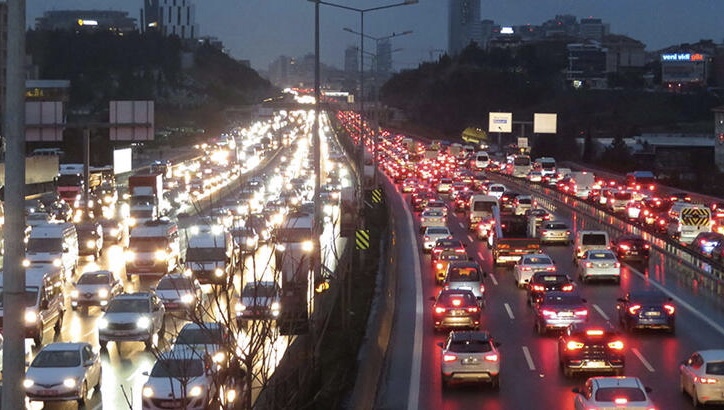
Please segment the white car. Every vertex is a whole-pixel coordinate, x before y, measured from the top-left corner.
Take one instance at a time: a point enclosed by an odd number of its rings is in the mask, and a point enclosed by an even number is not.
[[[161,300],[167,312],[177,311],[182,313],[191,314],[202,305],[203,293],[199,281],[192,276],[182,273],[172,273],[162,276],[159,280],[156,285],[151,288]]]
[[[724,349],[714,349],[696,351],[685,361],[680,366],[680,389],[691,396],[693,406],[696,407],[707,404],[710,402],[721,403],[724,398]]]
[[[437,343],[441,348],[441,374],[443,390],[454,383],[470,382],[475,383],[489,383],[493,389],[498,390],[500,386],[500,354],[497,348],[500,344],[494,341],[487,331],[451,331],[445,342]]]
[[[614,252],[608,249],[602,249],[598,250],[587,250],[577,262],[578,266],[578,275],[582,282],[586,283],[591,280],[612,280],[620,284],[621,270],[621,265]]]
[[[528,195],[518,195],[513,201],[513,211],[515,215],[525,215],[526,212],[534,207],[535,202],[532,196]]]
[[[443,215],[447,216],[448,210],[447,204],[443,201],[439,200],[430,200],[432,201],[428,201],[427,205],[426,205],[424,210],[434,210],[439,211],[443,213]]]
[[[195,323],[191,323],[186,323],[181,329],[171,347],[171,351],[189,349],[197,351],[204,357],[210,358],[213,362],[222,367],[226,367],[227,363],[230,357],[226,349],[232,344],[232,338],[229,328],[215,322],[209,322]]]
[[[574,399],[574,406],[575,410],[594,410],[598,409],[602,410],[615,409],[634,409],[647,410],[656,408],[647,393],[651,391],[651,389],[643,385],[639,378],[635,377],[600,376],[587,379],[583,388],[574,388],[573,391],[576,395]]]
[[[107,305],[109,300],[124,291],[123,284],[113,271],[105,270],[99,270],[97,271],[88,271],[81,274],[77,281],[73,282],[73,288],[70,293],[71,305],[72,310],[76,311],[78,307],[99,306],[103,307]]]
[[[421,213],[420,218],[420,231],[422,232],[426,228],[430,226],[446,226],[447,222],[447,218],[443,212],[439,210],[430,209],[426,209]]]
[[[282,292],[278,283],[274,281],[252,281],[245,284],[238,301],[235,306],[237,324],[241,326],[246,325],[248,320],[254,320],[258,319],[265,320],[273,320],[278,318],[281,310],[281,298]]]
[[[423,251],[426,253],[430,253],[435,244],[438,239],[452,239],[453,237],[448,227],[442,226],[444,227],[435,226],[437,227],[428,227],[424,229],[423,236]]]
[[[93,351],[92,347],[89,343],[83,342],[78,343],[57,342],[44,345],[27,368],[23,382],[25,393],[30,401],[65,401],[76,400],[80,406],[86,405],[86,399],[90,397],[94,391],[100,391],[101,383],[101,361],[98,353]]]
[[[543,176],[541,171],[533,170],[528,173],[527,178],[529,182],[541,182]]]
[[[534,273],[539,272],[552,272],[556,271],[556,265],[552,258],[546,254],[528,254],[522,256],[514,266],[513,275],[517,287],[522,288],[526,287]]]
[[[165,308],[162,302],[154,293],[142,292],[123,293],[110,300],[98,322],[98,337],[101,348],[106,349],[108,341],[113,341],[117,343],[123,341],[143,341],[147,350],[158,344],[158,340],[162,338],[165,331],[164,317],[165,313]]]
[[[507,191],[507,187],[506,186],[502,184],[498,184],[494,183],[489,186],[487,192],[488,195],[493,196],[498,200],[502,197],[503,193]]]

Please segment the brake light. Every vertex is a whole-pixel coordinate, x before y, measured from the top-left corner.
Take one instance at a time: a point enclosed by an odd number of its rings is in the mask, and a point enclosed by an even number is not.
[[[545,235],[547,232],[548,231],[544,229],[540,229],[539,231],[541,235]]]
[[[619,262],[615,262],[613,265],[614,268],[620,268],[620,266],[621,266]]]
[[[481,294],[485,292],[485,288],[483,284],[481,284],[479,288],[479,290]]]
[[[442,263],[438,263],[437,262],[436,267],[438,270],[443,268],[443,264]]]
[[[627,404],[627,399],[625,398],[615,398],[614,401],[615,404],[618,405],[623,405]]]
[[[476,306],[472,306],[474,307],[468,307],[467,310],[469,313],[474,313],[478,312],[479,308]]]
[[[457,307],[461,306],[462,302],[460,299],[453,299],[452,301],[452,305],[456,307]]]
[[[562,287],[562,291],[572,291],[573,289],[573,285],[571,284],[567,284]]]
[[[713,378],[702,377],[698,376],[694,376],[694,380],[693,378],[694,383],[703,384],[715,384],[717,383],[717,379]]]
[[[556,312],[551,310],[543,309],[541,312],[543,316],[556,316]]]
[[[664,308],[667,312],[669,315],[673,315],[675,312],[675,307],[671,304],[664,304]]]
[[[610,342],[607,344],[610,349],[618,350],[622,350],[624,347],[624,343],[621,341],[612,341],[614,342]]]
[[[555,266],[550,266],[546,268],[546,272],[547,271],[551,272],[556,270]]]
[[[543,285],[539,285],[535,284],[537,285],[532,285],[532,290],[534,291],[538,291],[540,292],[545,291],[545,287]]]
[[[568,341],[566,345],[567,350],[573,350],[582,349],[584,346],[584,344],[580,342],[574,341]]]
[[[424,239],[426,241],[430,240],[430,238],[427,234],[426,236],[425,234]]]
[[[603,330],[597,329],[590,329],[586,331],[586,334],[589,336],[601,336],[604,334]]]
[[[435,307],[435,313],[438,314],[442,314],[446,312],[446,308],[444,307]]]
[[[447,353],[443,355],[443,361],[447,363],[456,361],[457,360],[457,356],[453,354]]]
[[[574,313],[575,316],[587,316],[588,314],[588,310],[586,309],[578,309],[580,310],[576,310]]]
[[[628,312],[633,315],[636,315],[639,310],[641,309],[641,305],[637,305],[639,304],[631,306],[628,308]]]
[[[527,266],[523,266],[522,269],[524,271],[531,271],[532,269],[532,268]]]
[[[496,353],[492,353],[484,356],[484,358],[486,361],[497,362],[498,360],[498,356]]]
[[[643,248],[645,249],[649,249],[650,247],[650,245],[648,244],[644,244]]]
[[[619,244],[619,248],[622,250],[625,250],[626,251],[630,249],[630,246],[625,244],[621,244],[620,246]]]

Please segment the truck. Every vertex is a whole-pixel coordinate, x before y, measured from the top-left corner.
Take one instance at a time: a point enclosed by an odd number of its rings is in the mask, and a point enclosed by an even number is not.
[[[147,221],[143,224],[136,227],[129,233],[129,243],[125,252],[126,279],[131,280],[133,275],[140,276],[150,276],[159,277],[175,270],[180,258],[180,238],[177,223],[164,218]]]
[[[501,213],[499,207],[493,207],[493,212],[495,223],[493,234],[488,237],[488,245],[492,250],[493,262],[493,266],[515,263],[524,255],[528,254],[541,253],[541,248],[540,238],[532,237],[529,235],[533,230],[528,226],[533,220],[524,215],[518,215],[506,213]]]
[[[585,199],[589,197],[590,192],[595,189],[600,189],[596,182],[594,174],[590,172],[584,171],[571,171],[570,176],[574,183],[574,194],[576,197]]]
[[[109,179],[109,169],[110,171],[110,181],[115,182],[112,166],[93,167],[89,167],[88,172],[88,180],[85,179],[85,168],[84,164],[76,163],[71,164],[60,164],[58,174],[55,179],[56,189],[57,195],[71,206],[75,208],[80,204],[85,189],[93,192],[105,181]]]
[[[311,214],[298,212],[288,214],[283,224],[274,231],[274,242],[275,272],[281,280],[282,293],[280,313],[277,322],[281,334],[289,335],[307,333],[309,329],[308,323],[311,307],[309,302],[313,300],[313,292],[310,279],[312,272],[311,260],[314,243],[313,239],[314,231],[314,220]]]
[[[137,174],[129,176],[128,181],[129,204],[130,226],[138,226],[147,221],[156,219],[166,214],[168,208],[165,204],[163,192],[163,174],[159,173],[146,173],[144,174]]]
[[[343,187],[340,192],[340,210],[339,214],[340,224],[340,237],[349,237],[353,236],[356,228],[356,223],[357,205],[355,189],[352,187]]]
[[[221,225],[202,225],[193,226],[186,230],[187,245],[184,260],[186,271],[191,273],[201,284],[215,284],[225,286],[232,284],[236,264],[237,254],[235,244],[230,232]]]
[[[487,195],[475,194],[470,196],[468,215],[468,227],[471,231],[476,229],[478,225],[482,220],[491,219],[493,215],[493,207],[498,207],[498,200],[495,196]]]

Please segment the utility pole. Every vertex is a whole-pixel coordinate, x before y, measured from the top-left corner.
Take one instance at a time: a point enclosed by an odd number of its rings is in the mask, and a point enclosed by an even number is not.
[[[3,132],[7,145],[5,184],[5,212],[3,275],[3,300],[4,312],[3,333],[4,337],[3,366],[3,381],[1,409],[23,409],[25,396],[22,384],[25,372],[25,328],[24,324],[25,310],[25,270],[21,263],[25,255],[24,242],[25,217],[24,213],[25,183],[25,51],[26,39],[25,35],[26,9],[25,0],[8,0],[7,28],[7,91],[5,104]]]

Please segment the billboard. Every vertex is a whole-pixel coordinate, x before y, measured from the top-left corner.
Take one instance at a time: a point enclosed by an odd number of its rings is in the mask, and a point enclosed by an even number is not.
[[[132,148],[124,148],[120,149],[113,149],[113,164],[114,174],[116,175],[132,171]]]
[[[557,114],[551,113],[534,113],[534,133],[546,133],[555,134],[557,131]]]
[[[512,113],[500,112],[489,112],[489,132],[512,133]]]
[[[60,101],[26,101],[25,104],[26,141],[32,142],[51,141],[63,141],[63,131],[65,124],[63,109],[63,103]]]
[[[154,139],[154,101],[110,101],[110,140],[115,141],[145,141]]]

